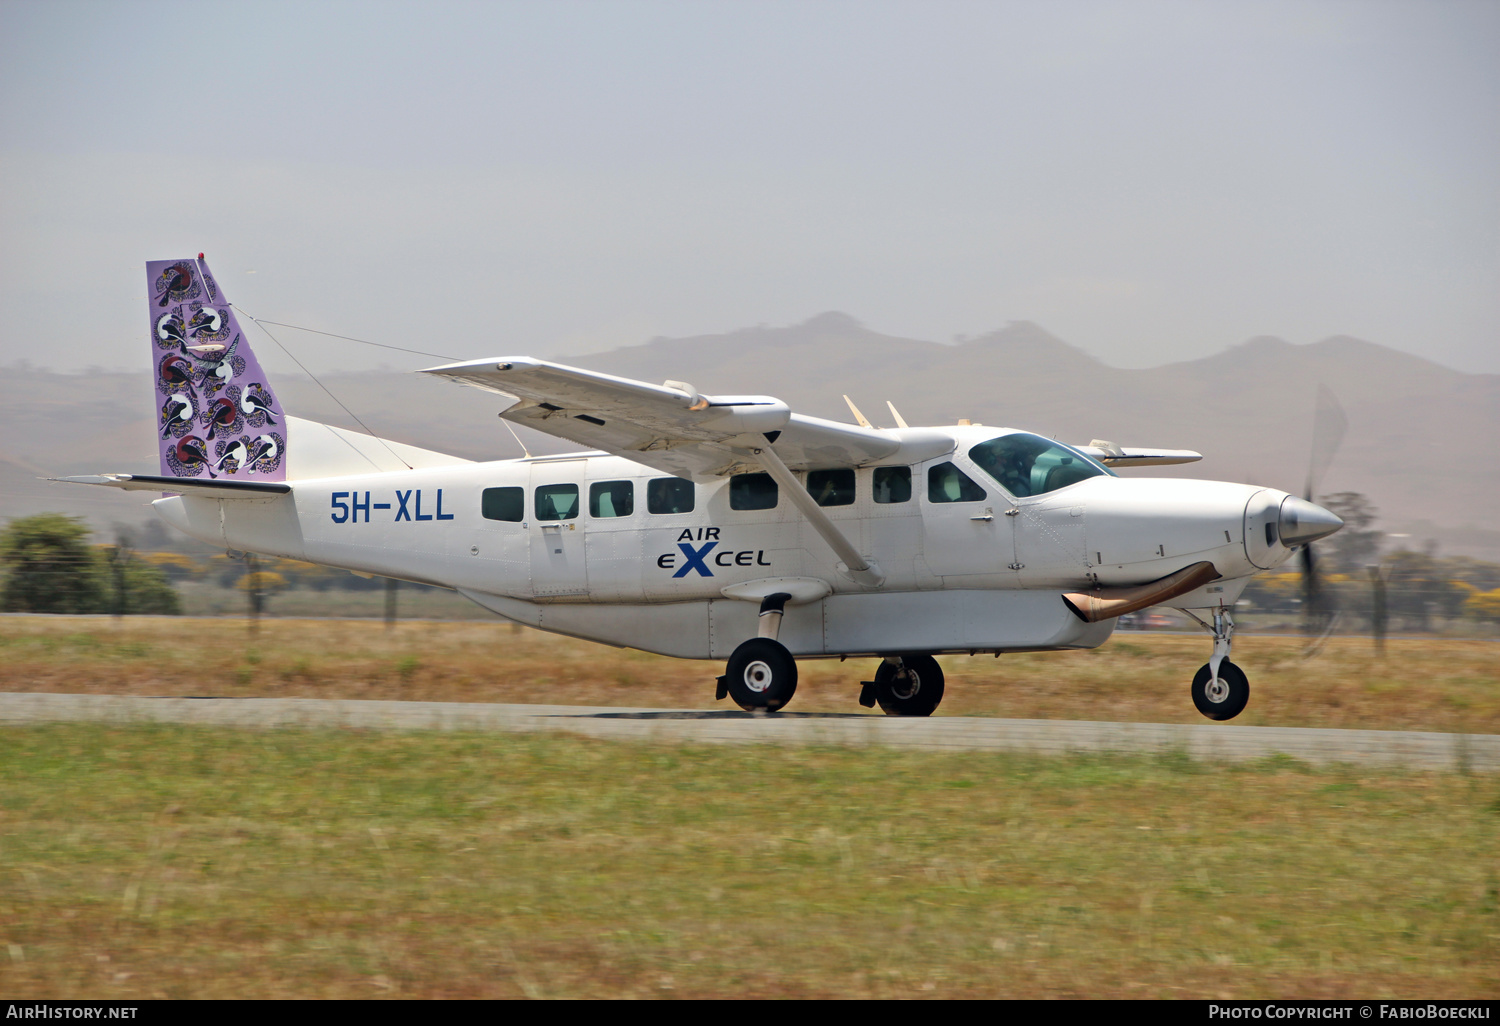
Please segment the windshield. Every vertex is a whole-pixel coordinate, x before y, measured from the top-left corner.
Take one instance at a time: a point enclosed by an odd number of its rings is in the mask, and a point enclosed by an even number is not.
[[[1101,465],[1066,445],[1027,433],[1014,433],[979,443],[969,450],[970,458],[1012,495],[1019,497],[1043,494],[1094,476],[1114,475]]]

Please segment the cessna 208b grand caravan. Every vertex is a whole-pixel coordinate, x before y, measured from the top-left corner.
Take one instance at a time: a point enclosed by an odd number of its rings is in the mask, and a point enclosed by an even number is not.
[[[776,711],[793,699],[799,658],[865,656],[880,660],[859,701],[893,715],[931,715],[945,692],[938,654],[1093,648],[1106,641],[1120,615],[1159,603],[1184,609],[1213,633],[1212,655],[1192,681],[1192,701],[1210,719],[1232,719],[1250,694],[1245,674],[1230,661],[1233,604],[1253,574],[1285,562],[1297,547],[1337,530],[1343,521],[1310,501],[1273,489],[1225,482],[1121,478],[1114,469],[1191,462],[1195,452],[1065,444],[1023,431],[970,425],[921,427],[874,428],[852,407],[858,426],[801,415],[769,395],[702,395],[686,382],[644,383],[525,357],[502,357],[438,366],[424,372],[503,396],[501,417],[589,448],[571,455],[474,462],[286,416],[231,307],[201,256],[147,264],[149,331],[157,393],[160,476],[112,474],[68,481],[171,493],[151,503],[166,522],[210,544],[454,589],[502,617],[547,631],[684,658],[728,660],[716,693],[749,710]]]

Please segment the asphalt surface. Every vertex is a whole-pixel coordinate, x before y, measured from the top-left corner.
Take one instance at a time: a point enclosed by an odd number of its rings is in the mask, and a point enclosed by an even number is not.
[[[1043,753],[1184,751],[1193,760],[1239,761],[1281,754],[1315,764],[1341,763],[1466,772],[1500,772],[1500,735],[1237,726],[1220,724],[1170,724],[952,717],[901,719],[869,714],[785,713],[758,716],[736,710],[684,710],[580,706],[297,699],[160,698],[40,693],[0,693],[0,724],[10,726],[50,722],[165,723],[259,728],[334,727],[365,729],[500,732],[559,731],[607,739],[664,742],[804,744],[907,747],[934,750],[1011,750]]]

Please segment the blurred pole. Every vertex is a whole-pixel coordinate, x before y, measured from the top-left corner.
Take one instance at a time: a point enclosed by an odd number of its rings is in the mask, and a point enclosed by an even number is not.
[[[388,631],[394,628],[397,617],[397,594],[399,586],[399,580],[387,577],[385,587],[385,626]]]
[[[125,592],[123,543],[118,540],[109,558],[113,586],[112,605],[112,614],[117,624],[122,620],[125,610]]]
[[[132,554],[131,537],[124,531],[116,529],[116,543],[109,557],[113,591],[112,600],[112,613],[118,625],[127,611],[127,596],[125,572],[125,564]]]
[[[1387,629],[1387,613],[1386,586],[1380,565],[1370,565],[1368,569],[1372,589],[1371,624],[1377,655],[1383,657],[1385,653],[1385,640]]]
[[[261,592],[257,558],[254,553],[247,553],[246,560],[248,573],[247,580],[247,594],[249,605],[249,632],[252,637],[258,637],[261,608]]]

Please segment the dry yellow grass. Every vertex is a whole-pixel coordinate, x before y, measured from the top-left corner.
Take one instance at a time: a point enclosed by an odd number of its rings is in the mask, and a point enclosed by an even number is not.
[[[724,670],[719,663],[678,660],[606,647],[497,623],[407,621],[390,631],[373,621],[264,620],[255,639],[241,619],[0,617],[0,690],[163,695],[312,697],[619,705],[713,708],[713,679]],[[1500,644],[1484,640],[1392,639],[1382,660],[1364,639],[1332,639],[1316,658],[1303,660],[1301,639],[1240,635],[1234,657],[1250,676],[1252,697],[1238,724],[1500,733]],[[1187,683],[1210,651],[1206,636],[1121,633],[1097,651],[943,658],[949,686],[940,714],[1204,723],[1191,704]],[[853,712],[859,681],[873,675],[873,660],[804,660],[793,710]]]

